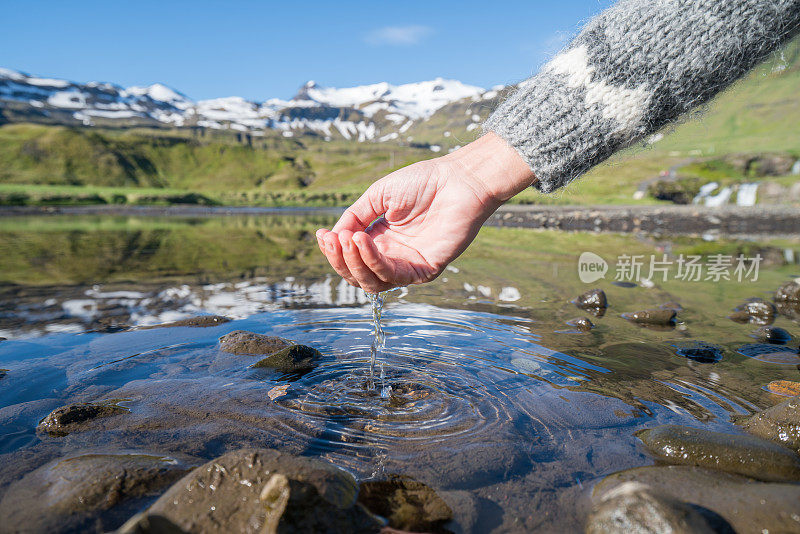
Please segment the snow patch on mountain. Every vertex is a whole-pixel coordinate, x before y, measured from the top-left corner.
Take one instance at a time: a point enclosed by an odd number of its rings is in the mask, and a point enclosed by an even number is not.
[[[237,96],[194,101],[178,91],[160,83],[125,88],[111,83],[91,82],[84,84],[50,78],[40,78],[13,70],[0,68],[0,113],[5,108],[12,113],[54,123],[93,125],[135,124],[228,129],[262,135],[267,130],[279,130],[287,137],[299,133],[314,133],[328,140],[335,136],[360,141],[377,140],[383,142],[396,139],[415,123],[426,120],[437,111],[448,104],[467,98],[477,101],[498,89],[487,92],[482,88],[440,78],[434,80],[398,85],[379,83],[347,88],[328,88],[309,80],[291,100],[271,99],[258,103]]]

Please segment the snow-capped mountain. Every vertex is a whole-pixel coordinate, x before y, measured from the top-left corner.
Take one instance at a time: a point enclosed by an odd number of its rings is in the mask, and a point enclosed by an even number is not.
[[[127,126],[139,125],[228,129],[260,135],[269,130],[279,130],[286,136],[310,134],[330,139],[336,137],[361,141],[386,141],[398,138],[416,123],[427,120],[436,112],[449,104],[466,99],[476,102],[495,97],[497,87],[489,91],[453,80],[440,79],[400,85],[381,83],[348,88],[327,88],[309,80],[291,100],[272,99],[261,102],[252,102],[239,97],[231,97],[194,101],[183,94],[162,84],[124,88],[114,84],[93,82],[82,84],[64,80],[31,76],[21,72],[0,68],[0,121],[29,121],[72,125]]]

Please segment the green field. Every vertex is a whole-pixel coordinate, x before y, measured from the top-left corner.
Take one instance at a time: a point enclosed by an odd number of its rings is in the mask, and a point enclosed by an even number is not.
[[[75,128],[26,124],[0,125],[0,205],[133,204],[198,204],[276,206],[289,205],[326,206],[348,204],[373,181],[397,168],[437,155],[425,148],[389,143],[326,142],[310,135],[285,139],[275,132],[245,140],[234,132],[184,130]],[[729,163],[733,160],[769,154],[791,159],[800,157],[800,40],[796,40],[706,106],[660,132],[658,142],[631,147],[556,194],[541,195],[531,189],[516,197],[515,202],[558,204],[620,204],[660,202],[651,196],[632,198],[640,183],[674,166],[696,187],[698,183],[714,180],[724,182],[766,180],[787,186],[797,181],[798,176],[753,174]],[[408,131],[416,143],[440,143],[444,150],[467,142],[478,135],[478,130],[466,131],[471,112],[485,118],[496,101],[452,103]]]

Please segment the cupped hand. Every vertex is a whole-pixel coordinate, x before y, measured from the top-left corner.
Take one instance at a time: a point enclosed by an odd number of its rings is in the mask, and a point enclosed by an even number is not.
[[[394,172],[374,183],[343,215],[332,230],[320,229],[316,234],[319,246],[336,272],[351,284],[369,293],[375,293],[396,287],[427,282],[437,277],[449,263],[461,254],[473,240],[484,222],[510,196],[531,183],[532,174],[513,149],[495,135],[491,142],[496,150],[492,150],[484,136],[472,150],[417,163]],[[508,171],[508,161],[496,161],[500,156],[517,158],[512,162],[517,173],[527,175],[519,184],[511,185],[512,177],[508,174],[498,179],[493,173],[503,170]],[[493,159],[497,167],[490,173],[481,173]]]

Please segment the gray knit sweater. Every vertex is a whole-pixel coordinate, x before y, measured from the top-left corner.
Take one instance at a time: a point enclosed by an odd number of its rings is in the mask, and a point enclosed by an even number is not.
[[[484,131],[493,131],[508,141],[528,163],[538,179],[536,185],[542,192],[550,192],[566,184],[619,150],[650,134],[688,110],[705,102],[739,78],[800,30],[800,0],[622,0],[590,21],[571,44],[543,67],[539,74],[521,83],[515,93],[500,105],[484,125]]]

